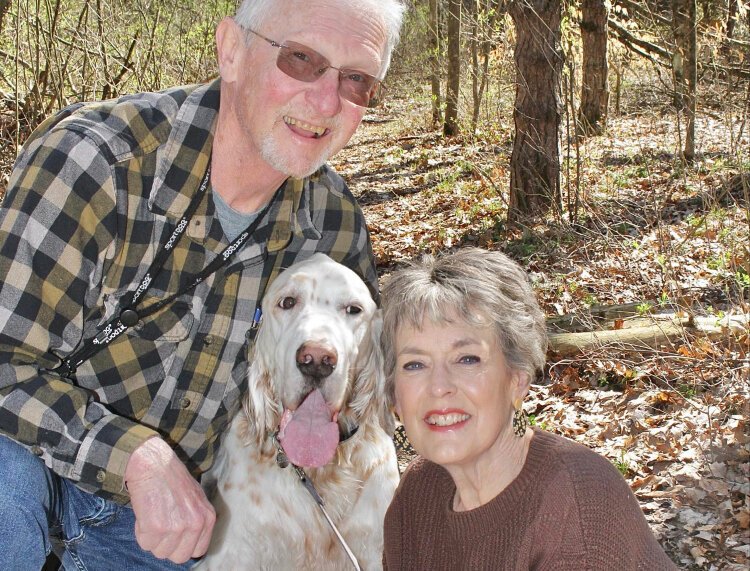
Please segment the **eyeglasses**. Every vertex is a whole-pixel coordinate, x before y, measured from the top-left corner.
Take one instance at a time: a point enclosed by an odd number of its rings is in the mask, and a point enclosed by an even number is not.
[[[385,90],[382,82],[373,76],[357,70],[333,67],[323,55],[304,45],[291,41],[281,44],[262,35],[251,29],[245,28],[250,32],[265,40],[272,46],[280,50],[276,62],[277,68],[290,77],[300,81],[309,83],[317,81],[329,69],[333,69],[339,72],[339,86],[338,91],[340,96],[358,106],[372,108],[378,105]]]

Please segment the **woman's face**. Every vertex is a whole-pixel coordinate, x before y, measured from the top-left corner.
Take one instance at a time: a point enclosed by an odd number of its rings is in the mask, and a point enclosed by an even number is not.
[[[478,328],[460,320],[438,325],[426,319],[418,329],[403,325],[397,333],[395,347],[396,353],[395,390],[396,410],[406,429],[410,442],[418,453],[430,460],[446,467],[469,467],[484,460],[492,460],[495,453],[502,453],[506,441],[515,437],[512,430],[513,400],[524,397],[527,385],[525,374],[510,371],[494,334],[490,328]]]

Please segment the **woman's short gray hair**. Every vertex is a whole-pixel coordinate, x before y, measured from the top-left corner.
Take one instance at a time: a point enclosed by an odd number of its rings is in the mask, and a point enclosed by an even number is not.
[[[389,394],[393,398],[393,381],[396,359],[396,336],[403,325],[420,328],[426,318],[437,325],[463,320],[473,326],[493,329],[510,369],[528,373],[531,379],[544,366],[548,341],[546,333],[545,320],[525,271],[515,262],[502,253],[472,247],[437,256],[428,255],[393,273],[382,288],[383,320],[382,343]]]
[[[390,64],[392,53],[398,43],[404,14],[407,6],[403,0],[338,0],[349,7],[363,11],[368,11],[380,18],[385,28],[387,37],[381,70],[381,78],[384,76]],[[236,23],[245,29],[252,29],[258,31],[266,18],[275,12],[281,2],[287,2],[292,6],[297,2],[303,2],[307,0],[243,0],[234,17]]]

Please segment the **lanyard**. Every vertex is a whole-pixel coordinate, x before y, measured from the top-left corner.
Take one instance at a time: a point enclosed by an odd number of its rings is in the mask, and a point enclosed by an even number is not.
[[[257,228],[277,196],[279,190],[247,228],[209,264],[187,284],[183,286],[175,293],[144,308],[137,308],[155,278],[159,275],[168,257],[183,235],[209,185],[210,175],[210,162],[199,189],[168,239],[157,254],[136,289],[126,293],[120,301],[114,317],[101,326],[95,336],[86,340],[84,344],[64,359],[55,370],[64,377],[73,378],[79,366],[115,340],[123,333],[143,319],[155,313],[172,302],[178,297],[190,291],[223,266],[227,264],[233,255],[240,250]]]

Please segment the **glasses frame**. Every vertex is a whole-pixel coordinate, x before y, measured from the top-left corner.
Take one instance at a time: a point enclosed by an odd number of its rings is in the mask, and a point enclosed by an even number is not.
[[[298,81],[309,83],[313,83],[322,77],[326,70],[333,69],[339,72],[339,85],[338,92],[340,97],[360,107],[369,108],[377,107],[381,102],[386,91],[386,87],[382,81],[376,77],[358,70],[349,68],[341,68],[331,65],[327,58],[312,48],[303,44],[298,44],[301,46],[320,56],[326,63],[326,65],[315,79],[308,81],[293,76],[279,66],[279,59],[281,55],[278,56],[276,62],[277,68],[286,75]],[[345,96],[341,89],[341,77],[347,72],[353,72],[368,77],[373,78],[375,81],[371,90],[373,94],[369,99],[367,105],[362,105],[352,100]],[[294,49],[289,46],[271,39],[250,28],[242,28],[264,40],[273,47],[279,49]]]

